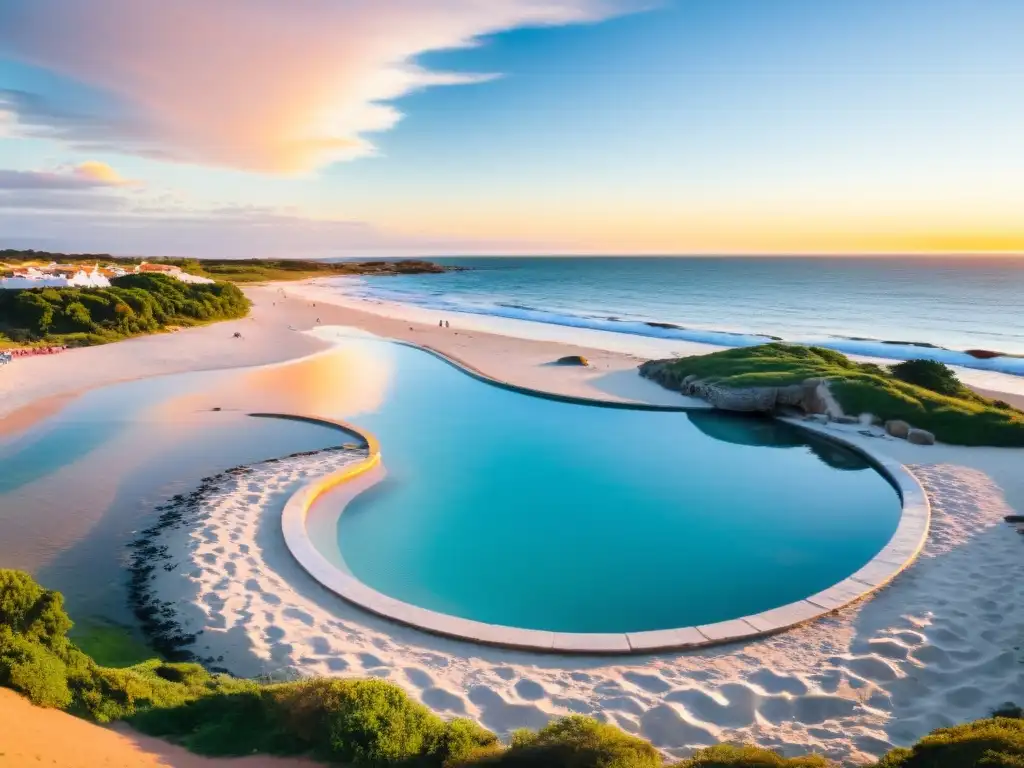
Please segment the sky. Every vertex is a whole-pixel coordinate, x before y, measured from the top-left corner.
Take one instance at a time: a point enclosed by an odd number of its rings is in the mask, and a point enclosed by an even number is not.
[[[3,0],[0,4],[0,247],[160,256],[291,257],[531,254],[994,254],[1024,251],[1024,3],[1018,0],[302,0]]]

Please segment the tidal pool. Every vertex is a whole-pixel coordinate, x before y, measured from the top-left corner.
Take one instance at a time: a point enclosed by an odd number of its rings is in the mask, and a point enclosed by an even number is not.
[[[377,391],[373,403],[343,414],[379,437],[386,477],[346,505],[334,529],[316,531],[322,551],[341,554],[338,565],[377,591],[422,608],[486,623],[559,632],[618,633],[701,625],[757,613],[813,595],[853,574],[883,548],[899,524],[902,503],[894,487],[859,454],[779,421],[702,411],[658,412],[565,403],[505,390],[476,380],[424,351],[382,341],[350,339],[341,348],[364,364],[349,366],[348,389]],[[341,496],[328,493],[317,505],[341,504]]]

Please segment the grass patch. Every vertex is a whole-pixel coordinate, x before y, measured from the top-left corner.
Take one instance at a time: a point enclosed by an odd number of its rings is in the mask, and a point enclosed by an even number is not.
[[[154,652],[146,643],[141,640],[131,628],[104,621],[92,621],[76,624],[68,636],[76,646],[100,665],[108,667],[121,668],[137,665],[153,658]]]
[[[817,347],[772,343],[753,347],[732,349],[706,355],[651,362],[640,367],[642,372],[670,388],[679,389],[687,376],[694,375],[700,379],[728,387],[787,386],[812,378],[826,379],[834,396],[847,414],[870,413],[884,420],[899,419],[934,433],[938,440],[950,444],[976,446],[1024,447],[1024,413],[1002,402],[985,398],[960,383],[947,367],[930,361],[911,361],[890,367],[855,362],[839,352]]]

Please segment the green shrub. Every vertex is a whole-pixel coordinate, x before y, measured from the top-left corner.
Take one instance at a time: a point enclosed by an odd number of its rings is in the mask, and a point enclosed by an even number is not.
[[[278,707],[278,715],[288,728],[313,745],[316,753],[323,757],[350,763],[378,764],[408,761],[426,752],[440,741],[444,725],[440,719],[421,704],[413,701],[397,686],[380,680],[317,679],[281,687],[275,691]]]
[[[66,635],[73,625],[63,608],[63,598],[60,593],[42,588],[25,572],[0,568],[0,627],[6,627],[14,634],[23,636],[27,641],[39,643],[47,648],[60,651],[68,645]]]
[[[898,363],[890,368],[892,375],[898,379],[943,395],[954,396],[959,396],[966,390],[951,368],[940,362],[922,359],[915,359]]]
[[[38,706],[63,708],[71,703],[72,696],[67,683],[67,669],[63,662],[51,651],[37,642],[33,642],[22,636],[14,634],[7,626],[0,627],[0,686],[11,688],[25,695]]]
[[[835,764],[820,756],[814,755],[786,758],[774,751],[750,745],[735,745],[723,744],[700,750],[690,758],[679,763],[677,768],[827,768]]]
[[[451,766],[464,765],[468,761],[478,761],[487,756],[496,754],[503,749],[495,735],[468,719],[458,718],[445,723],[440,731],[428,745],[427,753],[432,763],[450,768]]]
[[[1016,718],[992,718],[934,731],[922,739],[911,749],[899,749],[889,753],[878,764],[877,768],[1017,768],[1024,766],[1024,720]]]
[[[614,726],[579,715],[573,715],[552,722],[536,733],[517,732],[511,747],[506,751],[486,760],[484,764],[506,767],[529,766],[533,768],[662,768],[661,754],[648,742],[628,734]]]

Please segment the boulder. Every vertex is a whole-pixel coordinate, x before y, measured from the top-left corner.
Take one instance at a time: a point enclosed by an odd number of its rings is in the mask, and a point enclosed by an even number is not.
[[[885,422],[885,432],[892,436],[899,438],[906,438],[911,428],[907,422],[900,420],[891,420]]]
[[[778,389],[774,387],[757,387],[739,388],[717,387],[711,386],[704,389],[703,397],[713,406],[722,410],[741,412],[770,412],[775,409]]]
[[[933,433],[922,429],[910,428],[907,433],[906,438],[909,443],[920,445],[933,445],[935,442],[935,437]]]
[[[589,365],[588,361],[585,357],[578,355],[570,355],[558,359],[555,363],[558,365],[587,366]]]
[[[806,411],[804,404],[806,393],[802,384],[798,384],[779,387],[776,394],[776,405],[799,407]]]
[[[828,413],[828,404],[826,395],[827,391],[827,385],[824,379],[818,378],[811,378],[804,380],[801,386],[802,392],[802,399],[800,404],[804,411],[808,413]]]

